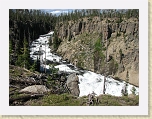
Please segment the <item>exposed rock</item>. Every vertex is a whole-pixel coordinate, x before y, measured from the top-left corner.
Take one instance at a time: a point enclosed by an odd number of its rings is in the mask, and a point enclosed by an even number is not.
[[[42,85],[34,85],[26,87],[18,92],[23,93],[25,92],[26,93],[32,93],[41,94],[46,93],[50,91],[46,86]]]
[[[134,32],[134,29],[135,23],[128,23],[126,29],[126,34],[130,34]]]
[[[123,64],[119,64],[118,71],[120,73],[124,71],[124,67]]]
[[[74,74],[69,75],[67,79],[67,86],[69,89],[72,95],[77,96],[79,96],[80,92],[78,84],[79,83],[79,79],[77,75],[75,74],[77,73],[72,73]]]
[[[67,35],[66,35],[64,40],[61,41],[63,41],[60,45],[57,51],[63,58],[63,59],[67,59],[77,67],[89,70],[94,71],[97,73],[105,74],[106,71],[108,76],[109,75],[113,75],[114,77],[118,77],[123,80],[125,80],[126,72],[130,70],[129,75],[135,75],[136,79],[130,77],[129,82],[134,84],[138,86],[139,78],[139,28],[139,24],[138,20],[131,20],[133,19],[123,20],[124,21],[118,23],[116,19],[102,19],[102,21],[100,21],[98,17],[93,17],[95,18],[84,18],[74,22],[75,21],[69,21],[69,24],[65,25],[65,24],[59,27],[56,27],[57,31],[61,34],[66,31],[62,32],[61,28],[67,29]],[[102,43],[103,43],[102,48],[102,55],[98,52],[94,52],[95,46],[95,44],[98,39],[101,39]],[[59,35],[60,39],[61,38],[63,36]],[[109,58],[110,55],[113,58]],[[70,36],[70,40],[68,39]],[[134,73],[131,72],[134,71]]]

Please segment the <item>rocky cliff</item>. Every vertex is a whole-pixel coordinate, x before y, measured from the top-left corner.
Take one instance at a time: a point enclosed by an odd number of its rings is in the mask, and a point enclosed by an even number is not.
[[[137,86],[139,86],[139,23],[137,19],[133,18],[120,20],[116,18],[111,18],[101,19],[101,21],[99,17],[92,17],[94,18],[89,17],[91,18],[86,18],[80,19],[77,21],[70,21],[66,23],[60,23],[56,28],[58,35],[58,36],[62,41],[57,51],[63,58],[68,60],[72,63],[78,67],[96,72],[96,73],[100,73],[108,76],[109,75],[115,78],[125,80]]]

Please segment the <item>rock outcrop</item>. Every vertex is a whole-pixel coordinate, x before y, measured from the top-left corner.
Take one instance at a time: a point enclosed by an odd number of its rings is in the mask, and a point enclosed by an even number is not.
[[[50,91],[46,86],[42,85],[34,85],[26,87],[18,92],[23,93],[25,92],[26,93],[41,94],[46,93]]]
[[[127,19],[123,19],[121,23],[118,19],[114,18],[108,19],[103,19],[100,21],[98,17],[93,17],[95,18],[84,18],[74,22],[75,21],[70,21],[66,24],[62,23],[63,24],[59,26],[55,26],[58,32],[58,36],[62,39],[62,41],[57,51],[64,59],[67,59],[72,63],[78,67],[79,67],[99,73],[106,75],[109,75],[115,78],[118,78],[123,80],[127,80],[127,74],[129,78],[129,82],[137,86],[139,86],[139,22],[137,19],[133,18]],[[101,42],[100,48],[95,48],[100,44],[96,44],[100,42],[99,41]]]
[[[67,86],[69,89],[72,95],[77,96],[79,96],[80,92],[78,84],[79,83],[79,79],[77,75],[75,74],[77,73],[72,73],[74,74],[69,75],[67,79]]]
[[[69,21],[68,24],[61,23],[60,26],[56,26],[56,29],[58,29],[58,34],[61,39],[72,38],[76,37],[78,35],[85,33],[95,33],[93,32],[104,33],[109,39],[111,35],[111,34],[115,32],[122,32],[128,34],[126,35],[130,34],[134,35],[136,33],[137,36],[138,34],[138,28],[139,24],[137,20],[138,19],[135,19],[125,20],[119,23],[117,20],[118,19],[105,19],[101,21],[100,21],[98,17],[93,17],[95,18],[84,18],[77,21]]]

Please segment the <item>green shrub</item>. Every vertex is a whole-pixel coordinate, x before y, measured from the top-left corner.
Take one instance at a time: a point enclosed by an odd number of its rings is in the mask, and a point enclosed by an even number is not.
[[[95,46],[95,51],[96,51],[102,50],[102,44],[100,39],[98,39],[95,43],[94,48]]]
[[[131,90],[132,94],[135,95],[136,90],[134,86],[133,86]]]

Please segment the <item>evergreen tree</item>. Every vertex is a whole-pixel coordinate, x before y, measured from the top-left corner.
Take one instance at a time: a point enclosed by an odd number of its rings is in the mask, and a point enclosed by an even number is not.
[[[11,38],[9,41],[9,55],[11,55],[12,54],[13,46]]]
[[[31,67],[30,66],[29,53],[29,46],[32,41],[38,38],[40,34],[45,34],[49,32],[51,30],[53,30],[62,23],[64,24],[68,24],[68,21],[76,21],[81,18],[99,16],[101,20],[99,21],[101,21],[105,18],[116,18],[116,22],[121,23],[121,21],[125,18],[129,19],[130,18],[139,18],[139,10],[137,9],[127,9],[129,10],[123,9],[101,9],[103,10],[97,9],[83,9],[81,10],[77,9],[73,10],[67,14],[68,13],[63,13],[58,16],[56,15],[52,15],[51,13],[47,13],[40,11],[42,10],[24,9],[9,9],[9,32],[10,30],[9,39],[10,39],[9,43],[9,53],[10,59],[9,63],[11,64],[15,61],[17,65],[27,68]],[[53,45],[56,50],[61,43],[61,39],[57,37],[59,36],[58,35],[56,30],[54,33],[54,41]],[[68,39],[70,42],[71,38],[71,31]]]
[[[18,66],[23,67],[23,61],[24,63],[23,56],[21,55],[19,55],[15,64]]]
[[[54,40],[53,45],[55,50],[57,50],[61,42],[61,39],[59,38],[58,37],[56,30],[54,32]]]
[[[24,68],[27,68],[28,69],[30,65],[30,56],[29,47],[28,43],[26,39],[24,39],[24,44],[23,42],[24,46],[23,58],[24,60]]]
[[[38,71],[39,73],[40,69],[40,61],[37,57],[37,61],[36,59],[33,64],[30,69],[30,70],[34,72],[34,71]]]
[[[34,62],[30,69],[32,72],[36,71],[36,66],[37,68],[36,64],[37,66],[37,61],[34,61]]]
[[[11,55],[12,53],[12,49],[10,43],[9,44],[9,64],[13,64],[11,63],[12,59]]]
[[[16,62],[16,65],[29,69],[30,65],[30,54],[28,44],[29,43],[25,40],[27,39],[24,39],[24,43],[22,44],[24,44],[24,48],[23,49],[22,47],[20,52],[22,52],[22,54],[18,55],[18,58]]]

